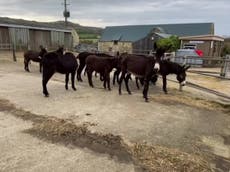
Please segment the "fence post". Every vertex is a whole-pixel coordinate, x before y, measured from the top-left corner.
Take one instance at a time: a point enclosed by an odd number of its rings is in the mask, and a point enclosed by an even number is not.
[[[186,65],[187,63],[187,56],[183,56],[183,65]]]
[[[225,66],[225,62],[226,58],[224,56],[223,58],[221,68],[220,76],[223,77],[225,77],[225,70],[224,72]]]
[[[15,45],[16,44],[12,43],[12,47],[13,57],[13,61],[17,62],[15,61],[17,61],[15,51]]]

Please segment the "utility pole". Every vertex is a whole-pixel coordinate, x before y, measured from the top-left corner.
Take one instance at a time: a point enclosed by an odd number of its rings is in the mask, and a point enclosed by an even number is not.
[[[64,10],[63,15],[65,18],[65,24],[66,28],[68,24],[67,18],[70,17],[70,13],[67,9],[67,5],[69,5],[71,4],[67,4],[66,1],[67,0],[64,0],[64,5],[63,3],[64,7]]]

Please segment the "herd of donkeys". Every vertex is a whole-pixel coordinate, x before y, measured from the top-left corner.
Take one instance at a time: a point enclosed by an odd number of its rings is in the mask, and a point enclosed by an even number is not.
[[[126,87],[128,93],[131,94],[128,83],[131,77],[131,74],[135,75],[137,86],[139,89],[138,80],[143,86],[143,96],[146,102],[148,101],[148,96],[149,82],[156,82],[158,74],[162,76],[163,84],[163,90],[167,95],[167,87],[166,89],[167,81],[166,76],[169,74],[176,74],[176,77],[181,87],[185,85],[186,73],[187,70],[190,66],[183,65],[183,66],[171,61],[162,59],[166,49],[158,48],[157,47],[155,55],[145,55],[135,54],[121,53],[117,52],[115,56],[103,53],[97,53],[85,52],[79,53],[77,57],[71,52],[64,52],[64,48],[60,47],[55,51],[48,52],[43,46],[40,46],[40,50],[39,52],[31,50],[24,52],[24,69],[29,72],[29,65],[30,61],[38,62],[40,65],[40,72],[42,72],[42,79],[43,93],[47,98],[49,94],[46,86],[49,80],[55,72],[65,74],[65,88],[68,89],[69,76],[71,73],[71,79],[72,89],[76,91],[75,84],[75,76],[77,71],[77,80],[82,82],[81,74],[84,68],[88,78],[89,85],[93,88],[92,75],[93,72],[100,74],[100,80],[103,81],[103,85],[105,89],[111,90],[110,85],[110,72],[115,69],[113,76],[113,84],[117,81],[119,85],[119,94],[121,94],[121,86],[124,79]]]

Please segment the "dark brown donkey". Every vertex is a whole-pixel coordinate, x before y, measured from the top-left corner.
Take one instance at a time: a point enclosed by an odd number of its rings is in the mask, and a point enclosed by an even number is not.
[[[60,74],[65,74],[65,85],[66,91],[68,88],[69,74],[71,74],[72,89],[75,90],[76,90],[75,85],[75,78],[76,70],[78,66],[77,60],[75,56],[72,53],[68,52],[64,54],[63,53],[63,48],[59,48],[56,52],[50,52],[45,54],[42,60],[43,68],[42,84],[43,86],[43,93],[47,98],[49,95],[49,94],[46,86],[49,80],[55,72],[62,73]]]
[[[156,63],[156,61],[153,57],[141,55],[128,54],[124,53],[125,54],[121,54],[120,58],[122,59],[121,62],[121,68],[122,74],[119,83],[119,94],[121,94],[121,87],[123,79],[125,79],[126,74],[132,73],[133,74],[137,77],[144,78],[144,83],[143,98],[144,96],[146,103],[148,100],[147,94],[148,92],[149,82],[151,78],[154,73],[154,70],[159,70],[159,63]],[[125,80],[126,88],[128,93],[131,94],[131,92],[128,85],[128,80]]]
[[[107,84],[108,90],[111,90],[110,85],[110,72],[111,72],[113,68],[117,68],[118,64],[118,57],[99,56],[96,55],[89,55],[86,60],[86,70],[88,78],[89,85],[92,87],[94,87],[92,81],[92,72],[94,71],[98,73],[103,77],[104,83],[103,85],[106,90],[106,82]]]
[[[79,66],[77,70],[77,80],[81,82],[83,81],[81,77],[82,70],[83,70],[86,64],[86,58],[90,55],[102,56],[113,57],[113,56],[103,53],[97,53],[85,52],[81,52],[83,53],[78,53],[80,54],[76,57],[79,59],[79,64],[80,62]]]
[[[180,87],[180,91],[184,85],[185,87],[186,81],[186,71],[191,67],[188,65],[184,65],[182,66],[174,62],[172,62],[168,60],[163,60],[161,61],[160,62],[160,70],[152,76],[151,80],[150,80],[154,85],[157,80],[158,76],[158,74],[162,75],[163,86],[163,90],[166,95],[167,93],[167,75],[172,74],[176,74],[176,78],[179,83]],[[138,90],[139,88],[138,80],[139,82],[140,80],[141,85],[145,84],[144,83],[143,78],[140,78],[136,77],[136,83]],[[124,78],[128,81],[131,77],[131,74],[127,74],[128,75]]]
[[[25,71],[26,71],[30,72],[29,67],[29,62],[32,61],[37,62],[39,63],[40,71],[41,73],[42,69],[42,62],[41,64],[42,58],[47,51],[43,46],[40,46],[40,52],[35,51],[31,50],[28,51],[24,53],[24,67]]]
[[[163,85],[163,90],[167,95],[167,80],[166,76],[169,74],[176,74],[176,77],[180,85],[180,90],[182,89],[182,85],[183,87],[186,83],[186,71],[191,67],[184,65],[182,66],[174,62],[172,62],[168,60],[162,60],[160,63],[160,67],[159,74],[162,75]]]

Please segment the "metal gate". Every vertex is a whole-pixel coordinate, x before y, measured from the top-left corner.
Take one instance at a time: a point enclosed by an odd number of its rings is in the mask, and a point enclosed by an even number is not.
[[[226,55],[223,66],[221,69],[221,75],[222,77],[230,79],[230,55]]]

